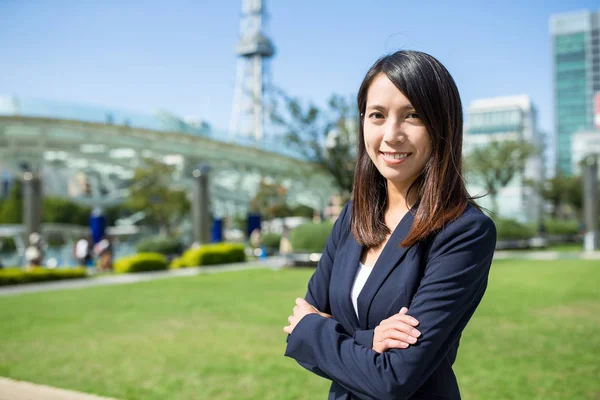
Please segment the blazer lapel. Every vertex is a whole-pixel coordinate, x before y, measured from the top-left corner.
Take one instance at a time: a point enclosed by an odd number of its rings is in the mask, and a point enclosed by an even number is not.
[[[409,248],[400,246],[400,244],[408,234],[414,219],[414,211],[415,207],[407,212],[392,233],[388,241],[384,247],[375,264],[373,269],[360,294],[357,301],[359,318],[359,323],[360,329],[367,329],[369,309],[375,295],[388,276],[401,260]],[[354,280],[355,273],[352,277],[352,283]],[[358,265],[359,258],[356,262]]]
[[[353,234],[351,232],[344,248],[345,254],[343,264],[344,268],[348,268],[348,273],[342,274],[342,278],[341,287],[344,288],[345,297],[344,301],[340,302],[340,305],[343,310],[343,315],[348,316],[348,321],[355,330],[359,325],[351,298],[352,288],[359,267],[359,263],[362,252],[362,247],[356,240]]]

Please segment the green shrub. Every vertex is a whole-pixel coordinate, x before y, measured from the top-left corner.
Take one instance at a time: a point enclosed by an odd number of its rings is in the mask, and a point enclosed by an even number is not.
[[[169,266],[170,269],[177,269],[186,267],[185,261],[183,257],[175,257],[171,262]]]
[[[263,245],[267,248],[278,249],[280,244],[281,236],[280,234],[274,233],[268,233],[263,235],[262,235],[261,239],[262,245]]]
[[[80,278],[85,278],[87,275],[85,268],[61,269],[49,269],[37,267],[32,269],[10,268],[0,269],[0,286],[26,283],[50,281]]]
[[[171,265],[171,268],[193,267],[195,266],[212,265],[230,263],[243,262],[246,258],[243,244],[231,243],[220,243],[218,244],[209,244],[187,250],[180,259],[174,260]]]
[[[0,253],[4,252],[9,253],[17,250],[16,245],[13,238],[11,237],[0,237]]]
[[[515,220],[507,219],[497,219],[494,221],[497,229],[497,240],[511,240],[528,239],[536,236],[536,233],[534,227],[527,225],[521,223]]]
[[[545,228],[548,235],[575,235],[579,233],[579,222],[577,221],[545,220],[544,223]]]
[[[152,271],[165,270],[168,268],[168,262],[165,256],[159,253],[140,253],[133,255],[121,258],[115,262],[114,267],[115,272],[120,273],[128,273]]]
[[[167,255],[177,254],[181,254],[183,250],[183,246],[181,242],[175,238],[171,238],[162,236],[158,236],[143,240],[142,240],[137,244],[136,249],[138,253],[147,253],[152,252]]]
[[[333,226],[333,222],[323,222],[321,223],[308,223],[298,226],[290,232],[290,241],[294,252],[316,252],[321,253],[324,249],[328,238],[331,232]]]
[[[314,214],[314,209],[308,206],[304,205],[299,205],[297,206],[292,208],[292,215],[295,216],[305,217],[309,218],[313,218]]]

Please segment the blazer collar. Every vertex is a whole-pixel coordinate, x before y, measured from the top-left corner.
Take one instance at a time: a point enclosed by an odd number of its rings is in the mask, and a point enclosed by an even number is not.
[[[399,263],[409,248],[399,245],[407,236],[414,220],[414,214],[418,206],[418,202],[406,213],[394,230],[379,256],[369,277],[359,295],[357,302],[359,319],[353,321],[357,322],[361,329],[367,329],[369,309],[375,295],[388,276]],[[354,268],[350,269],[354,272],[349,276],[348,296],[353,317],[356,317],[351,300],[351,293],[363,248],[356,241],[353,235],[350,236],[351,246],[348,256],[349,261]]]

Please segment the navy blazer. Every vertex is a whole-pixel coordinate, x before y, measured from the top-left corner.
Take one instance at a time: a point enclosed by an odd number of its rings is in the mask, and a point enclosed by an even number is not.
[[[496,242],[496,229],[491,219],[469,204],[462,215],[429,239],[407,248],[399,245],[409,232],[414,216],[412,210],[406,214],[391,234],[358,298],[358,320],[351,299],[351,290],[363,250],[350,231],[351,203],[347,203],[335,223],[317,268],[309,282],[306,300],[320,311],[331,314],[333,318],[326,318],[316,314],[310,314],[301,319],[289,336],[285,355],[294,359],[308,370],[333,381],[328,399],[424,399],[460,399],[459,390],[452,366],[456,358],[461,333],[480,302],[485,291]],[[421,334],[416,343],[405,349],[391,349],[380,354],[372,350],[373,330],[383,320],[399,312],[402,306],[408,307],[408,313],[420,322],[418,328]]]

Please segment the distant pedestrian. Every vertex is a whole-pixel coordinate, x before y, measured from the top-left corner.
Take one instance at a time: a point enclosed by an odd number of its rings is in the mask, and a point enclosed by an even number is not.
[[[43,248],[42,239],[39,233],[33,231],[28,238],[29,242],[29,246],[25,249],[25,258],[27,262],[27,267],[39,267],[42,265],[43,255]]]
[[[290,229],[285,225],[284,224],[280,241],[279,252],[282,255],[287,255],[291,253],[292,251],[292,247],[291,242],[289,238]]]
[[[105,236],[94,246],[93,251],[94,255],[98,258],[98,264],[99,270],[105,272],[112,271],[112,244],[110,238],[107,236]]]
[[[90,245],[89,240],[85,237],[82,236],[75,244],[73,250],[73,256],[75,260],[77,266],[87,266],[90,260],[91,262]]]

